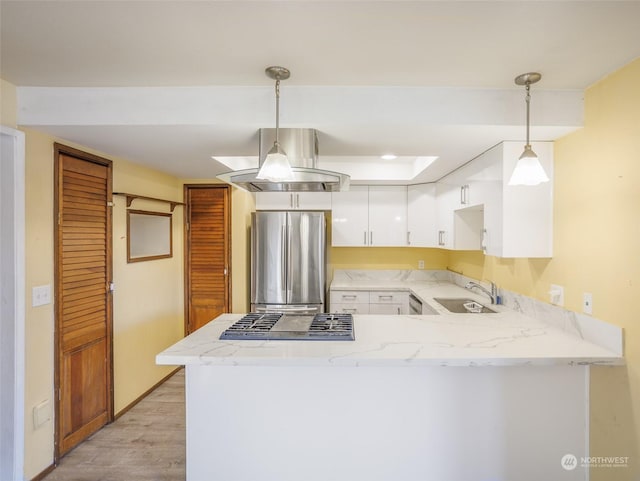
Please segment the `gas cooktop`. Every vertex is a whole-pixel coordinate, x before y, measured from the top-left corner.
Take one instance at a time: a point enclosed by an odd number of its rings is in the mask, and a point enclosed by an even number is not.
[[[353,325],[353,318],[351,314],[334,314],[326,313],[311,315],[294,315],[278,313],[249,313],[236,322],[222,333],[220,337],[221,340],[314,340],[351,341],[355,340]]]

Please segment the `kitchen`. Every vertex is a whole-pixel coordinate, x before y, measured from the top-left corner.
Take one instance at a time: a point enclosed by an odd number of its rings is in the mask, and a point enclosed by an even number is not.
[[[417,270],[420,259],[425,261],[425,270],[453,270],[477,280],[492,280],[504,289],[548,302],[551,283],[565,286],[565,307],[582,313],[582,293],[594,293],[594,317],[625,328],[627,367],[592,369],[591,421],[593,425],[590,451],[604,455],[637,455],[637,398],[638,387],[634,316],[628,307],[633,304],[637,274],[634,243],[637,212],[634,159],[637,64],[632,55],[614,60],[579,88],[585,96],[584,128],[556,141],[554,180],[554,246],[552,259],[506,259],[484,255],[479,251],[460,251],[411,247],[330,248],[330,270],[388,269]],[[182,253],[181,208],[177,208],[174,220],[174,257],[170,260],[114,265],[116,322],[115,346],[129,357],[115,357],[117,413],[171,370],[153,366],[153,356],[182,337],[183,299],[175,284],[162,279],[182,279]],[[73,141],[72,136],[63,133],[65,120],[33,119],[30,126],[5,112],[13,93],[17,105],[26,101],[24,85],[44,85],[36,80],[21,82],[3,66],[3,125],[21,124],[27,136],[27,287],[53,283],[51,224],[52,173],[51,152],[53,140]],[[29,356],[25,412],[30,414],[33,406],[52,396],[52,334],[41,335],[41,331],[52,332],[52,305],[27,309],[26,335]],[[124,152],[110,152],[107,143],[94,143],[95,152],[108,152],[116,161],[116,188],[162,198],[182,199],[182,185],[195,177],[163,174],[162,167],[152,171],[134,156]],[[234,250],[233,257],[232,312],[247,312],[249,299],[247,230],[254,200],[236,190],[232,193]],[[36,429],[30,424],[26,429],[25,471],[30,479],[51,464],[53,430],[51,421]],[[273,91],[261,71],[268,63],[263,58],[246,70],[252,84],[262,86],[259,120],[253,119],[252,132],[273,125]],[[512,84],[514,76],[533,67],[523,53],[521,63],[500,73],[505,89],[512,89],[514,133],[506,139],[524,139],[523,91]],[[293,84],[283,86],[283,126],[291,126],[291,117],[308,96]],[[546,86],[553,85],[550,67],[542,69],[543,79],[532,90],[532,123],[535,133],[536,109],[545,104]],[[86,140],[76,139],[76,146],[91,148],[90,131],[107,122],[89,120],[85,115],[83,119]],[[294,123],[323,130],[324,119],[310,115]],[[592,478],[612,479],[611,470],[592,468]],[[390,102],[389,107],[410,116],[410,104]],[[126,231],[116,222],[113,239],[120,239]],[[142,127],[124,125],[141,138],[146,135]],[[134,297],[142,304],[156,305],[154,312],[136,307]],[[301,68],[289,62],[294,80],[302,74]],[[122,259],[122,244],[114,241],[115,258]],[[165,106],[174,112],[175,123],[180,123],[180,107]],[[176,127],[160,129],[162,137],[174,134]],[[620,28],[628,14],[610,22]],[[376,70],[363,68],[366,74],[375,79]],[[115,137],[116,128],[100,128]],[[333,69],[334,80],[336,84],[343,81]],[[467,161],[478,154],[479,150],[466,154]],[[254,137],[246,141],[255,150],[256,142]],[[385,131],[371,133],[383,140]],[[600,16],[614,15],[614,10],[601,12]],[[330,147],[328,139],[321,143],[323,150]],[[628,34],[627,41],[634,46],[633,34]],[[370,116],[376,111],[371,109],[360,109]],[[146,362],[130,363],[131,356]],[[319,71],[309,81],[320,81]],[[486,79],[494,74],[486,68]],[[121,198],[114,200],[122,210]],[[586,51],[598,50],[590,44]],[[371,97],[362,103],[376,102]],[[596,43],[604,40],[593,35]],[[70,103],[66,112],[75,110]],[[128,314],[134,306],[135,316]]]

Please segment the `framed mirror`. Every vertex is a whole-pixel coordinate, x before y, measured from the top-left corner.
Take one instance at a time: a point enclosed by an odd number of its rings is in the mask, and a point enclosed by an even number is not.
[[[172,214],[137,210],[127,210],[127,262],[137,262],[172,257]]]

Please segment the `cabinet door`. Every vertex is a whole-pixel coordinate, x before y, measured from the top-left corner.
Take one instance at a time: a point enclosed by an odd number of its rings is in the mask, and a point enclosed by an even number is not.
[[[393,304],[369,304],[369,314],[397,315],[401,315],[405,314],[402,304]]]
[[[407,190],[405,186],[369,186],[369,245],[374,246],[407,246]]]
[[[259,192],[254,195],[256,195],[256,210],[289,210],[294,209],[294,193],[276,192]]]
[[[293,199],[294,209],[307,210],[330,210],[332,206],[331,199],[331,192],[300,192],[298,193],[293,193]]]
[[[294,192],[290,193],[280,192],[258,192],[256,195],[256,210],[331,210],[331,192]]]
[[[459,204],[459,189],[458,187],[442,183],[438,183],[436,187],[436,211],[437,227],[436,246],[442,248],[453,249],[454,234],[453,230],[454,224],[454,211]]]
[[[365,246],[369,245],[368,202],[368,186],[351,186],[349,191],[331,193],[332,207],[332,246]]]
[[[436,198],[436,183],[422,184],[408,186],[407,195],[407,223],[408,227],[407,242],[409,246],[422,247],[437,247],[437,221]]]

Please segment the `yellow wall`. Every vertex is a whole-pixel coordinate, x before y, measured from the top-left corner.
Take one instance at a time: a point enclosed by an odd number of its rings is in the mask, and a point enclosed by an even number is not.
[[[426,248],[392,247],[373,247],[369,248],[351,247],[329,247],[328,252],[329,271],[328,280],[332,278],[333,269],[375,269],[382,270],[389,269],[393,270],[400,269],[418,269],[418,261],[422,259],[425,263],[425,269],[447,269],[449,254],[446,250]]]
[[[17,96],[16,87],[12,84],[0,78],[0,124],[13,128],[15,128],[17,124]]]
[[[138,397],[168,373],[172,367],[155,365],[154,355],[181,338],[183,333],[183,290],[182,207],[176,208],[174,215],[174,258],[131,264],[126,264],[126,218],[123,198],[114,197],[113,218],[113,263],[116,288],[114,295],[114,375],[116,412]],[[53,407],[53,343],[54,313],[53,304],[32,308],[30,298],[31,287],[46,284],[54,285],[53,248],[53,167],[54,163],[53,144],[56,139],[39,132],[26,129],[26,279],[27,297],[25,334],[26,342],[25,411],[25,477],[30,480],[53,462],[53,422],[46,423],[36,430],[33,426],[31,413],[34,405],[48,399]],[[153,197],[182,199],[182,186],[178,179],[132,164],[122,159],[113,159],[114,190],[129,191]],[[155,210],[167,209],[163,204],[151,203],[133,206]],[[99,155],[103,154],[66,142],[61,142]]]
[[[592,369],[590,418],[591,456],[629,456],[631,467],[627,469],[592,468],[592,481],[637,481],[640,470],[640,324],[637,303],[640,292],[640,87],[640,58],[630,64],[595,84],[585,92],[585,128],[557,141],[555,146],[554,257],[550,260],[510,260],[485,257],[480,253],[451,253],[450,267],[474,278],[495,280],[501,287],[547,301],[550,283],[565,286],[565,304],[568,309],[582,312],[582,292],[593,293],[593,316],[624,328],[626,366],[618,368],[597,367]]]

